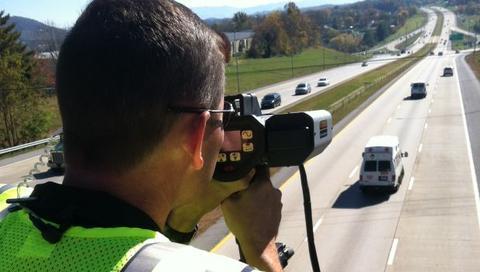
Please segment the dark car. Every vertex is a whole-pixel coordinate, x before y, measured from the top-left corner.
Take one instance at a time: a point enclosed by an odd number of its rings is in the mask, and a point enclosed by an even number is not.
[[[443,75],[444,77],[453,76],[453,68],[451,67],[445,67],[443,71]]]
[[[265,95],[262,100],[261,103],[261,108],[264,109],[270,108],[274,108],[281,105],[281,95],[278,93],[270,93],[266,95]]]

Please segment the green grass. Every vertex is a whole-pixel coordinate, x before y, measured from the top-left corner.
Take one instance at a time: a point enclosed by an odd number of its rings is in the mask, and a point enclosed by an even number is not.
[[[476,22],[480,20],[480,15],[457,15],[457,21],[458,27],[467,31],[474,32],[473,30],[473,26],[474,26]]]
[[[444,19],[443,13],[439,12],[440,11],[435,10],[435,12],[437,16],[437,21],[434,30],[432,34],[432,36],[439,36],[441,35]]]
[[[413,16],[407,19],[405,25],[398,29],[396,32],[389,36],[384,40],[376,46],[382,46],[406,34],[414,31],[426,25],[428,19],[427,14],[423,12],[420,12]]]
[[[404,41],[396,45],[395,48],[401,50],[406,48],[413,44],[423,33],[420,32],[408,38]]]
[[[326,69],[352,62],[360,61],[367,56],[357,56],[346,54],[331,49],[319,47],[321,48],[310,48],[292,58],[288,56],[259,59],[239,58],[238,61],[240,92],[251,91],[251,90],[293,78],[317,72]],[[235,58],[232,59],[226,68],[226,94],[232,94],[237,93],[237,83]],[[293,61],[293,74],[292,71],[292,59]]]
[[[333,104],[339,101],[359,88],[366,87],[364,92],[348,102],[338,109],[332,112],[334,123],[336,123],[342,119],[372,95],[404,71],[428,54],[435,46],[435,44],[428,44],[421,49],[421,50],[409,57],[401,59],[396,61],[357,77],[313,98],[283,110],[283,112],[290,112],[323,109],[328,109]]]
[[[476,52],[478,53],[473,53],[467,56],[466,59],[467,63],[469,64],[471,68],[474,72],[479,80],[480,80],[480,53]]]

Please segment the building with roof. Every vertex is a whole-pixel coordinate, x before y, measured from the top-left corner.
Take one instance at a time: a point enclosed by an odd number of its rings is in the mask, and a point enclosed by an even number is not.
[[[243,31],[241,32],[225,32],[225,33],[228,38],[230,42],[231,48],[231,53],[232,57],[235,54],[240,53],[244,53],[248,51],[250,49],[254,33],[253,31]]]

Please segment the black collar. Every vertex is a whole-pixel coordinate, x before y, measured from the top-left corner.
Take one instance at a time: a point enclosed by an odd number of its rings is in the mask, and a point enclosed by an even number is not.
[[[58,184],[49,181],[48,183],[37,185],[31,195],[31,200],[19,204],[30,210],[36,216],[59,225],[76,226],[87,228],[99,227],[103,228],[122,227],[132,227],[160,231],[155,222],[145,213],[139,209],[107,193]]]

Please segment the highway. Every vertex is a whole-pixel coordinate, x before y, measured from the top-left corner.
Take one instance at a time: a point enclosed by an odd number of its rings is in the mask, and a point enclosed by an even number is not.
[[[392,85],[336,135],[329,147],[320,155],[307,162],[306,167],[311,191],[315,238],[320,264],[323,271],[480,271],[480,243],[478,183],[480,155],[480,85],[463,60],[464,56],[448,50],[448,44],[440,43],[435,52],[444,51],[444,56],[430,56],[422,60]],[[401,148],[410,154],[404,161],[406,174],[398,193],[365,195],[358,188],[358,178],[364,147],[370,137],[382,134],[399,136]],[[292,177],[273,177],[283,193],[282,221],[278,238],[296,251],[290,261],[285,271],[311,271],[306,238],[299,174],[295,173]],[[299,82],[306,81],[312,85],[312,94],[324,91],[329,88],[315,86],[319,76],[328,76],[332,86],[390,61],[387,56],[381,56],[365,68],[358,63],[344,66],[259,89],[255,92],[260,99],[266,92],[281,92],[284,105],[295,102],[307,96],[293,96],[294,88]],[[0,162],[0,183],[18,182],[38,160],[38,156],[24,158]],[[228,232],[221,221],[193,242],[194,246],[210,250],[216,242]],[[238,250],[233,238],[230,234],[211,251],[238,259]],[[423,81],[429,83],[427,98],[414,100],[410,99],[410,82]],[[38,176],[40,183],[46,179],[61,182],[61,176],[46,172]],[[441,77],[444,66],[454,66],[454,77]],[[450,32],[446,24],[440,39],[446,39]],[[454,15],[445,13],[445,23],[454,21]],[[413,49],[418,50],[423,44],[419,41]],[[432,32],[433,28],[429,22],[427,33]]]
[[[444,57],[430,56],[420,62],[387,90],[336,136],[330,146],[320,155],[306,163],[312,199],[313,219],[317,251],[323,271],[478,271],[480,267],[480,243],[478,187],[473,158],[478,158],[478,140],[470,140],[478,136],[478,91],[478,82],[471,76],[465,80],[463,73],[465,66],[460,66],[453,77],[441,77],[443,68],[447,66],[456,67],[463,57],[446,50],[447,45],[442,44],[434,51],[445,51]],[[404,160],[406,173],[404,182],[396,194],[363,195],[360,191],[357,183],[363,148],[370,137],[379,134],[398,135],[402,149],[409,152],[409,157]],[[295,174],[281,186],[283,207],[279,238],[296,251],[285,271],[311,271],[307,246],[299,175]],[[429,82],[428,95],[425,99],[413,100],[409,99],[409,84],[415,81]],[[213,251],[220,254],[234,257],[238,256],[236,245],[231,237],[226,237]],[[444,40],[449,31],[446,27],[441,35]],[[464,107],[463,101],[472,100],[470,105]],[[466,125],[474,121],[477,125],[471,128]]]

